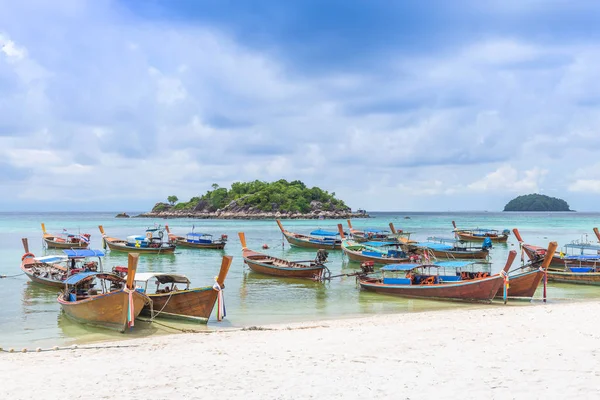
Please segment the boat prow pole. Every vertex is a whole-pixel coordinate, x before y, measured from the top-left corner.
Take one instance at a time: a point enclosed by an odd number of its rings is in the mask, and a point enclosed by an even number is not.
[[[243,232],[238,232],[238,236],[239,236],[242,247],[242,250],[247,249],[246,242],[245,233]]]
[[[28,239],[26,238],[22,238],[22,242],[25,253],[29,253]]]
[[[543,302],[545,303],[547,300],[547,271],[553,257],[558,246],[557,242],[554,241],[549,243],[548,249],[542,264],[541,267],[544,273],[543,292]]]
[[[594,227],[593,230],[598,240],[600,241],[600,233],[597,227]]]
[[[455,222],[453,219],[452,224],[454,228],[454,230],[457,230],[457,227]]]
[[[340,234],[341,239],[344,240],[345,238],[344,232],[343,229],[342,224],[338,224],[337,227],[338,225],[338,230]]]
[[[139,258],[139,253],[129,253],[128,258],[128,265],[127,278],[126,285],[128,289],[133,289],[134,287],[135,273],[136,271]]]
[[[393,234],[396,234],[397,232],[393,223],[394,222],[390,222],[389,225],[390,229]]]
[[[169,224],[165,224],[165,229],[167,232],[169,236],[171,234],[170,229],[168,225]]]
[[[509,253],[506,263],[503,269],[504,272],[507,273],[512,265],[516,257],[517,253],[515,250],[511,250]]]
[[[285,230],[282,225],[279,219],[276,220],[276,221],[282,233],[286,231]]]
[[[233,256],[223,256],[221,265],[218,277],[217,278],[217,282],[221,288],[224,288],[224,282],[230,268],[232,261]]]
[[[354,229],[353,228],[351,222],[350,218],[349,220],[348,218],[347,223],[348,225],[350,230]]]
[[[45,226],[45,223],[41,223],[41,226],[43,234],[47,234]]]
[[[514,228],[513,231],[514,234],[520,244],[523,243],[523,240],[518,229],[516,228]]]

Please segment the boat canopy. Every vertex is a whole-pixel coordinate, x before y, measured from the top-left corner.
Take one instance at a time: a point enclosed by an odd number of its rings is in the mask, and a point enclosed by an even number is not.
[[[364,232],[367,233],[389,233],[388,231],[377,229],[372,228],[371,228],[364,229]]]
[[[144,272],[142,273],[136,273],[134,280],[141,282],[146,282],[155,277],[158,282],[163,283],[182,283],[189,284],[190,281],[185,275],[169,273],[158,273]]]
[[[427,240],[428,241],[443,243],[455,243],[461,241],[460,239],[449,237],[441,237],[431,236],[433,237],[428,237]]]
[[[445,251],[452,250],[453,246],[446,244],[442,243],[428,242],[417,242],[414,246],[422,247],[438,251]]]
[[[191,232],[186,235],[189,237],[197,237],[208,236],[212,236],[211,234],[205,233],[201,233]]]
[[[339,235],[339,232],[328,231],[320,229],[318,229],[311,232],[310,233],[311,235],[322,236],[335,236]]]
[[[409,263],[406,263],[402,264],[388,264],[381,268],[381,271],[409,271],[415,268],[421,267],[422,265],[421,264]]]
[[[148,239],[146,238],[148,237],[144,236],[130,235],[132,236],[127,236],[127,241],[132,242],[140,241],[144,241]]]
[[[447,268],[460,268],[476,264],[476,262],[470,261],[466,261],[454,260],[452,261],[440,261],[433,263],[436,265],[440,267]]]
[[[51,264],[55,263],[64,262],[68,260],[68,257],[64,255],[48,255],[50,256],[34,257],[35,262],[36,261]]]
[[[568,248],[584,250],[591,250],[600,251],[600,245],[595,244],[591,243],[569,243],[571,244],[567,244],[563,247]]]
[[[380,242],[371,241],[367,242],[359,243],[361,245],[375,247],[381,247],[390,246],[394,246],[400,244],[397,242]]]
[[[93,272],[89,271],[87,272],[81,272],[71,276],[66,279],[65,282],[68,285],[74,285],[81,281],[82,280],[88,278],[88,277],[98,275],[103,273],[99,272]]]
[[[69,259],[70,258],[75,258],[96,257],[102,257],[106,254],[101,250],[85,249],[69,250],[64,250],[63,251]]]
[[[460,268],[472,265],[477,263],[470,261],[464,261],[457,260],[453,261],[439,261],[432,264],[423,264],[409,263],[391,264],[387,265],[381,268],[381,271],[409,271],[413,269],[422,267],[445,268]]]

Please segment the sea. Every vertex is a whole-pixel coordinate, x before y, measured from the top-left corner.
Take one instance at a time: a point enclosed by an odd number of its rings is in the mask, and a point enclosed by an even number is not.
[[[184,331],[210,331],[235,327],[245,327],[347,318],[378,314],[409,313],[471,307],[519,307],[530,302],[517,301],[476,304],[400,298],[361,291],[354,276],[341,277],[325,282],[319,282],[271,277],[254,273],[243,263],[238,232],[245,232],[249,248],[259,250],[265,245],[269,247],[266,253],[291,260],[306,260],[315,258],[315,250],[290,247],[284,239],[274,220],[236,220],[115,218],[116,212],[6,212],[0,214],[0,274],[6,277],[0,278],[0,348],[43,348],[156,335],[175,334]],[[30,282],[19,268],[23,253],[22,238],[28,238],[30,251],[36,255],[58,254],[61,250],[46,250],[43,244],[40,223],[45,223],[48,233],[91,233],[91,248],[102,249],[102,242],[98,226],[102,224],[108,236],[124,238],[130,235],[144,234],[147,228],[168,224],[173,233],[184,235],[191,231],[214,234],[215,238],[225,233],[229,240],[224,250],[204,250],[179,248],[172,255],[141,255],[138,271],[183,273],[190,279],[193,287],[212,286],[219,269],[223,255],[233,255],[233,262],[225,283],[224,296],[227,316],[218,323],[214,311],[207,325],[162,320],[158,323],[137,322],[131,330],[123,334],[72,322],[62,313],[57,300],[58,291]],[[596,241],[592,228],[600,225],[600,213],[568,212],[564,213],[438,212],[369,212],[371,217],[352,221],[354,229],[371,228],[387,229],[391,221],[397,228],[411,233],[411,239],[423,241],[430,236],[452,237],[453,219],[459,228],[518,229],[526,242],[546,247],[549,241],[557,241],[560,246],[576,241]],[[542,304],[540,287],[532,303],[549,308],[556,303],[600,298],[600,287],[548,283],[548,304]],[[339,222],[347,229],[346,220],[283,220],[284,227],[290,231],[304,233],[317,229],[335,230]],[[491,251],[492,273],[502,269],[510,249],[519,251],[518,243],[512,233],[507,244],[495,244]],[[360,265],[346,260],[340,251],[330,250],[328,267],[333,275],[354,273],[360,269]],[[127,265],[127,253],[107,252],[103,263],[106,271],[114,265]],[[131,211],[130,216],[141,212]]]

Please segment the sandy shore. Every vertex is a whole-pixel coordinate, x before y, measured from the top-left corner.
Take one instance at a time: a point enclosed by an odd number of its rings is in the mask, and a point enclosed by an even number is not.
[[[597,398],[600,392],[600,324],[596,320],[600,314],[600,302],[484,308],[378,316],[356,319],[281,326],[268,326],[269,330],[255,330],[175,335],[114,343],[131,347],[120,348],[84,349],[21,354],[0,353],[0,371],[3,381],[0,387],[0,399],[37,399],[126,398],[132,399],[227,398],[261,399],[332,398],[437,398],[523,398]]]

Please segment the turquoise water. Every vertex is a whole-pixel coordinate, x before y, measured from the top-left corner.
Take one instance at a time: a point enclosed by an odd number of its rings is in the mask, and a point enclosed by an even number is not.
[[[194,286],[212,285],[223,254],[234,255],[233,263],[226,281],[225,298],[228,316],[221,322],[211,319],[208,326],[180,323],[175,326],[200,330],[358,316],[366,314],[393,313],[462,307],[487,307],[499,305],[471,305],[459,303],[403,299],[359,291],[354,277],[338,278],[326,283],[274,278],[253,273],[243,264],[237,232],[245,231],[249,248],[258,249],[265,243],[271,246],[267,253],[292,260],[314,259],[315,251],[293,248],[284,242],[275,221],[234,220],[152,219],[114,219],[116,212],[106,213],[0,213],[0,274],[10,276],[20,274],[20,260],[23,253],[21,237],[28,238],[31,252],[37,255],[46,254],[42,244],[40,223],[45,222],[48,232],[61,232],[64,228],[71,232],[91,233],[92,248],[101,248],[101,237],[97,226],[102,224],[109,236],[120,237],[143,233],[148,226],[168,223],[173,233],[186,234],[194,224],[197,231],[230,236],[225,251],[178,249],[174,255],[148,255],[140,257],[139,271],[178,272],[188,275]],[[527,242],[544,246],[552,239],[563,245],[571,241],[594,237],[592,228],[600,225],[600,213],[372,213],[373,218],[353,220],[354,228],[374,227],[385,228],[393,221],[396,227],[412,233],[411,239],[424,240],[428,236],[451,236],[452,220],[460,227],[476,227],[501,229],[518,227]],[[25,275],[0,279],[3,305],[0,309],[0,347],[44,347],[99,340],[124,338],[124,335],[73,323],[63,316],[56,301],[57,291],[31,283]],[[564,285],[550,285],[548,291],[551,302],[600,297],[600,287]],[[317,228],[335,229],[338,222],[347,226],[345,221],[325,220],[289,220],[282,223],[288,230],[305,233]],[[328,266],[333,274],[355,272],[360,266],[343,260],[340,251],[330,251]],[[519,249],[516,239],[512,235],[506,245],[496,245],[492,250],[493,271],[500,270],[510,249]],[[164,326],[136,322],[136,326],[126,337],[171,333],[176,331]],[[127,264],[127,254],[109,252],[104,261],[105,269]],[[175,323],[163,321],[167,326]]]

